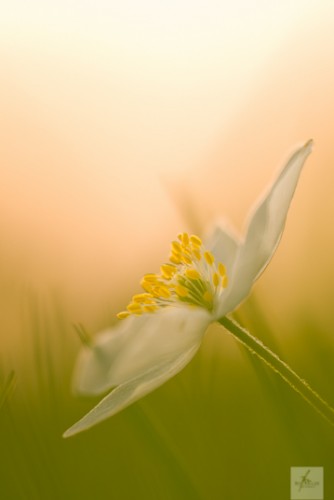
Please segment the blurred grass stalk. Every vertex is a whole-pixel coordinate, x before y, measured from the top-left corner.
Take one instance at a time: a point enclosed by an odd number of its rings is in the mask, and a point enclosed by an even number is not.
[[[8,375],[5,380],[2,387],[0,385],[0,411],[14,389],[16,380],[15,372],[12,370]]]

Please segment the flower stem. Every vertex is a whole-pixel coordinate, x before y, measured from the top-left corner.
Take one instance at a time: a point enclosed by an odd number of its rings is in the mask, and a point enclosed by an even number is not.
[[[234,321],[225,316],[217,321],[224,327],[240,342],[251,352],[261,359],[277,373],[301,396],[332,425],[334,425],[334,409],[318,395],[316,391],[311,388],[309,384],[298,375],[284,362],[258,339],[252,335]]]

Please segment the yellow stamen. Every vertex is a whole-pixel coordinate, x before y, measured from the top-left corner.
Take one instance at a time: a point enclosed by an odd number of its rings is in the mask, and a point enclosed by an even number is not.
[[[141,286],[146,292],[151,294],[152,290],[152,283],[147,283],[143,278],[140,283]]]
[[[135,302],[132,302],[127,306],[127,310],[131,313],[135,313],[136,314],[141,312],[142,310],[141,305]]]
[[[206,261],[210,266],[213,265],[214,261],[214,257],[212,253],[208,251],[205,251],[204,253],[204,257]]]
[[[199,272],[195,269],[191,268],[189,270],[188,268],[185,272],[186,277],[191,278],[189,279],[195,280],[199,279],[201,276]]]
[[[227,275],[226,275],[222,277],[222,287],[225,288],[228,286],[228,279]]]
[[[165,279],[170,280],[177,271],[177,268],[173,265],[169,264],[165,264],[161,266],[160,269],[162,275]]]
[[[173,252],[172,253],[169,258],[170,262],[177,265],[181,264],[181,258],[180,254],[177,254]]]
[[[216,288],[219,284],[220,278],[218,273],[216,271],[213,275],[213,283]]]
[[[179,253],[182,252],[182,248],[180,243],[177,241],[172,241],[171,245],[172,251],[173,252]]]
[[[196,247],[200,247],[202,245],[202,241],[201,240],[198,236],[194,235],[191,235],[190,238],[190,242]]]
[[[152,313],[156,310],[157,310],[158,307],[154,305],[146,305],[148,306],[144,306],[143,309],[144,312]]]
[[[219,274],[223,277],[226,275],[226,267],[221,263],[219,263],[218,266],[218,270]]]
[[[171,295],[171,293],[167,286],[161,285],[154,289],[154,294],[158,294],[156,296],[165,298],[169,298]]]
[[[188,289],[182,285],[177,285],[175,288],[175,290],[178,296],[183,297],[187,297],[188,295]]]
[[[201,253],[199,249],[194,249],[193,252],[193,254],[198,261],[201,260]]]
[[[133,295],[132,301],[136,303],[151,303],[153,299],[153,296],[149,293],[141,293],[143,294],[138,294],[134,296]]]
[[[189,244],[189,235],[186,233],[181,233],[183,234],[179,235],[180,239],[184,246],[188,246]]]
[[[120,319],[124,319],[130,315],[130,312],[126,311],[121,311],[123,312],[119,312],[117,315],[117,318]]]
[[[211,302],[213,298],[212,294],[210,293],[212,292],[206,291],[203,295],[203,299],[207,302]]]
[[[118,313],[117,318],[122,319],[132,314],[137,315],[152,313],[159,309],[183,303],[193,307],[201,307],[211,312],[215,310],[216,304],[228,283],[225,265],[221,263],[215,263],[214,255],[203,246],[201,239],[197,236],[183,232],[178,235],[177,240],[172,241],[169,261],[161,265],[159,274],[149,273],[142,278],[141,283],[144,292],[134,295],[126,310]]]
[[[191,257],[188,256],[184,254],[181,257],[181,259],[183,263],[188,265],[192,264],[192,261]]]
[[[144,275],[143,280],[146,280],[144,281],[154,283],[156,282],[158,278],[157,275],[152,273],[153,274],[148,274]]]
[[[190,249],[187,247],[183,247],[182,251],[182,255],[186,255],[191,258],[192,254]]]

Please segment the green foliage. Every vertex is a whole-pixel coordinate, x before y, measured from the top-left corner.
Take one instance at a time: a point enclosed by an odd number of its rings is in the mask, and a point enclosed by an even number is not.
[[[66,440],[61,437],[64,430],[91,408],[99,399],[76,398],[70,392],[70,379],[79,343],[69,319],[56,306],[49,310],[30,301],[30,315],[22,329],[21,351],[24,355],[2,364],[0,383],[0,498],[7,500],[97,499],[128,500],[278,500],[289,498],[290,466],[323,466],[325,473],[325,498],[334,498],[334,477],[330,472],[333,464],[334,430],[275,374],[219,328],[211,327],[197,356],[179,375],[143,400],[89,431]],[[333,358],[334,346],[325,324],[305,313],[283,335],[268,321],[252,300],[238,312],[238,320],[274,350],[315,387],[332,405],[334,401],[332,390],[334,378]]]

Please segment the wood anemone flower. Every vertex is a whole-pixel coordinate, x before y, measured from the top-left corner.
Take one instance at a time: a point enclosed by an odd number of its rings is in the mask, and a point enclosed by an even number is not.
[[[294,153],[267,193],[256,205],[250,216],[244,239],[239,242],[218,225],[204,244],[198,236],[182,233],[171,245],[171,252],[168,263],[162,265],[158,274],[146,274],[141,283],[143,292],[134,296],[126,310],[118,314],[120,321],[116,326],[98,334],[91,346],[84,346],[80,354],[75,372],[74,385],[76,392],[88,395],[97,395],[113,389],[96,407],[64,433],[66,438],[82,431],[115,414],[157,388],[180,371],[194,356],[210,323],[218,321],[237,336],[226,315],[235,309],[248,295],[255,281],[270,261],[279,243],[284,227],[287,214],[303,165],[313,146],[310,141]],[[252,336],[252,341],[241,340],[245,345],[253,341],[259,347],[247,346],[253,350],[266,349]],[[265,354],[256,353],[272,366],[274,362],[265,359]]]

